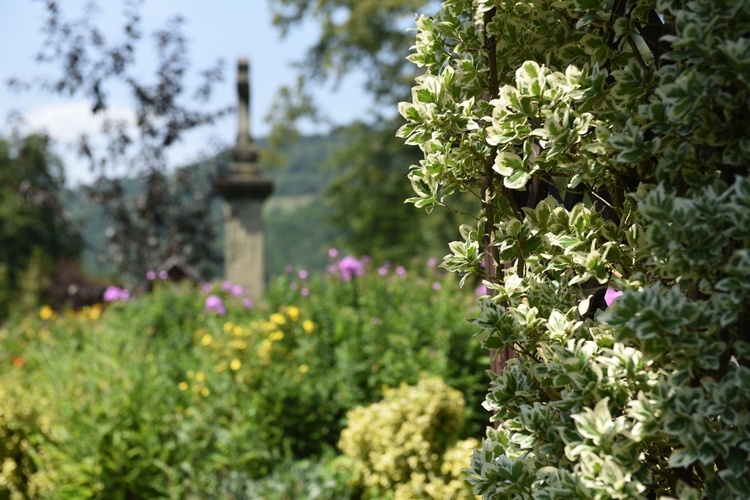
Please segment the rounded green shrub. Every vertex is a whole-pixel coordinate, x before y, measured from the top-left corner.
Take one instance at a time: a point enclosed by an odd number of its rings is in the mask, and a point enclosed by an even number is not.
[[[464,423],[464,399],[460,392],[447,386],[439,377],[423,377],[415,386],[403,384],[397,388],[386,388],[384,400],[366,407],[358,407],[348,413],[348,424],[341,434],[339,448],[349,460],[346,462],[365,491],[374,498],[380,498],[384,495],[392,495],[396,498],[459,498],[470,495],[468,484],[458,479],[457,456],[467,459],[473,448],[471,441],[456,443],[456,438]],[[451,496],[442,496],[450,492]]]

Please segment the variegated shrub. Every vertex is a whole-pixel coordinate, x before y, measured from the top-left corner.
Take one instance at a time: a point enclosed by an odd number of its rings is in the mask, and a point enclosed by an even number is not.
[[[483,347],[512,359],[498,364],[485,404],[495,424],[468,466],[475,492],[487,498],[745,498],[750,490],[750,86],[750,1],[732,0],[446,0],[435,15],[418,17],[416,41],[410,60],[424,70],[413,89],[411,102],[399,105],[406,122],[398,133],[425,154],[409,175],[416,196],[407,200],[426,209],[450,204],[451,193],[471,191],[483,202],[476,224],[463,226],[442,265],[467,277],[478,274],[490,290],[475,321]],[[624,292],[607,308],[606,290]]]

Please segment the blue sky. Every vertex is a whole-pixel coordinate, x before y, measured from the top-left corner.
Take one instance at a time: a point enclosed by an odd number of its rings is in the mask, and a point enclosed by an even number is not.
[[[316,38],[316,27],[309,24],[291,33],[284,40],[272,24],[268,0],[147,0],[141,7],[144,34],[149,34],[177,13],[186,19],[184,30],[190,42],[190,55],[192,66],[196,70],[210,66],[216,59],[223,58],[226,63],[226,80],[217,88],[212,102],[215,106],[236,104],[235,75],[237,57],[249,57],[252,65],[252,132],[255,137],[266,135],[268,127],[264,120],[277,89],[283,85],[293,83],[296,76],[290,63],[303,59],[306,50]],[[33,60],[42,43],[41,28],[44,18],[44,2],[37,0],[1,0],[0,5],[0,31],[4,39],[4,47],[0,54],[0,134],[5,135],[10,131],[5,117],[12,110],[22,112],[31,129],[43,127],[59,142],[55,149],[64,159],[69,183],[76,183],[90,178],[85,165],[72,154],[66,143],[80,132],[96,130],[96,124],[88,110],[90,105],[81,98],[62,98],[31,92],[19,94],[9,91],[5,82],[12,76],[27,78],[51,71]],[[336,89],[331,86],[317,89],[315,98],[334,123],[346,123],[368,110],[373,105],[362,89],[363,75],[356,74],[349,77]],[[179,165],[210,153],[220,146],[233,143],[236,132],[236,121],[233,116],[208,129],[193,132],[174,148],[170,158],[170,165]],[[99,0],[103,10],[95,17],[105,33],[116,33],[123,25],[122,2],[118,0]],[[83,11],[84,0],[59,0],[58,4],[67,17],[79,17]],[[110,109],[115,116],[128,116],[129,104],[125,94],[115,94]],[[138,72],[148,79],[152,73],[153,62],[147,51],[138,55]],[[150,40],[143,40],[142,48],[150,47]],[[315,131],[309,126],[306,131]]]

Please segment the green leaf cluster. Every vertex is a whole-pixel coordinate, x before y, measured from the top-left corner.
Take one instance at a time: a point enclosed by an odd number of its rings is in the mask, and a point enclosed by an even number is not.
[[[482,277],[489,291],[475,320],[480,341],[495,356],[503,352],[513,357],[494,377],[484,406],[493,412],[494,425],[469,465],[474,492],[488,498],[561,498],[744,497],[749,487],[750,452],[750,334],[749,330],[750,210],[748,191],[748,47],[750,11],[745,1],[597,0],[447,0],[436,15],[417,17],[417,38],[410,59],[426,72],[416,80],[411,100],[398,106],[405,121],[398,134],[424,153],[409,175],[415,195],[407,200],[424,209],[450,204],[453,193],[470,192],[483,204],[475,227],[463,226],[442,265],[455,272]],[[624,291],[608,308],[605,292]]]

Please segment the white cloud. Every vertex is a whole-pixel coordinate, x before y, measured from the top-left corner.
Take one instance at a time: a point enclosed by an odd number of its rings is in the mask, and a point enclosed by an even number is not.
[[[121,121],[131,124],[129,128],[134,130],[135,115],[132,109],[114,106],[110,108],[104,113],[92,114],[90,103],[84,100],[63,100],[31,109],[23,114],[23,125],[24,132],[45,131],[53,141],[53,150],[62,160],[65,167],[67,184],[74,185],[90,182],[95,179],[95,174],[90,171],[89,163],[76,154],[76,142],[82,134],[88,135],[94,147],[101,147],[101,128],[106,119]]]
[[[87,134],[91,144],[99,154],[104,153],[106,145],[101,132],[103,123],[106,118],[131,124],[128,131],[136,135],[134,110],[123,107],[113,107],[108,109],[106,114],[91,114],[89,102],[82,100],[71,100],[57,102],[44,106],[33,108],[24,115],[24,132],[45,131],[53,141],[53,150],[62,160],[65,167],[67,184],[76,185],[93,181],[96,176],[90,170],[89,163],[76,154],[78,138],[83,134]],[[170,166],[181,166],[207,155],[212,155],[230,142],[222,139],[229,136],[233,142],[234,136],[230,131],[233,125],[233,120],[225,118],[212,127],[205,127],[189,132],[167,152],[167,158]],[[126,165],[116,165],[113,174],[126,173]]]
[[[87,134],[91,136],[97,135],[102,125],[107,118],[119,121],[123,120],[131,124],[135,123],[135,116],[132,109],[120,107],[112,107],[104,113],[92,114],[90,103],[83,100],[75,100],[71,101],[64,101],[31,110],[25,114],[25,122],[32,129],[44,129],[53,139],[63,142],[75,141],[82,134]]]

